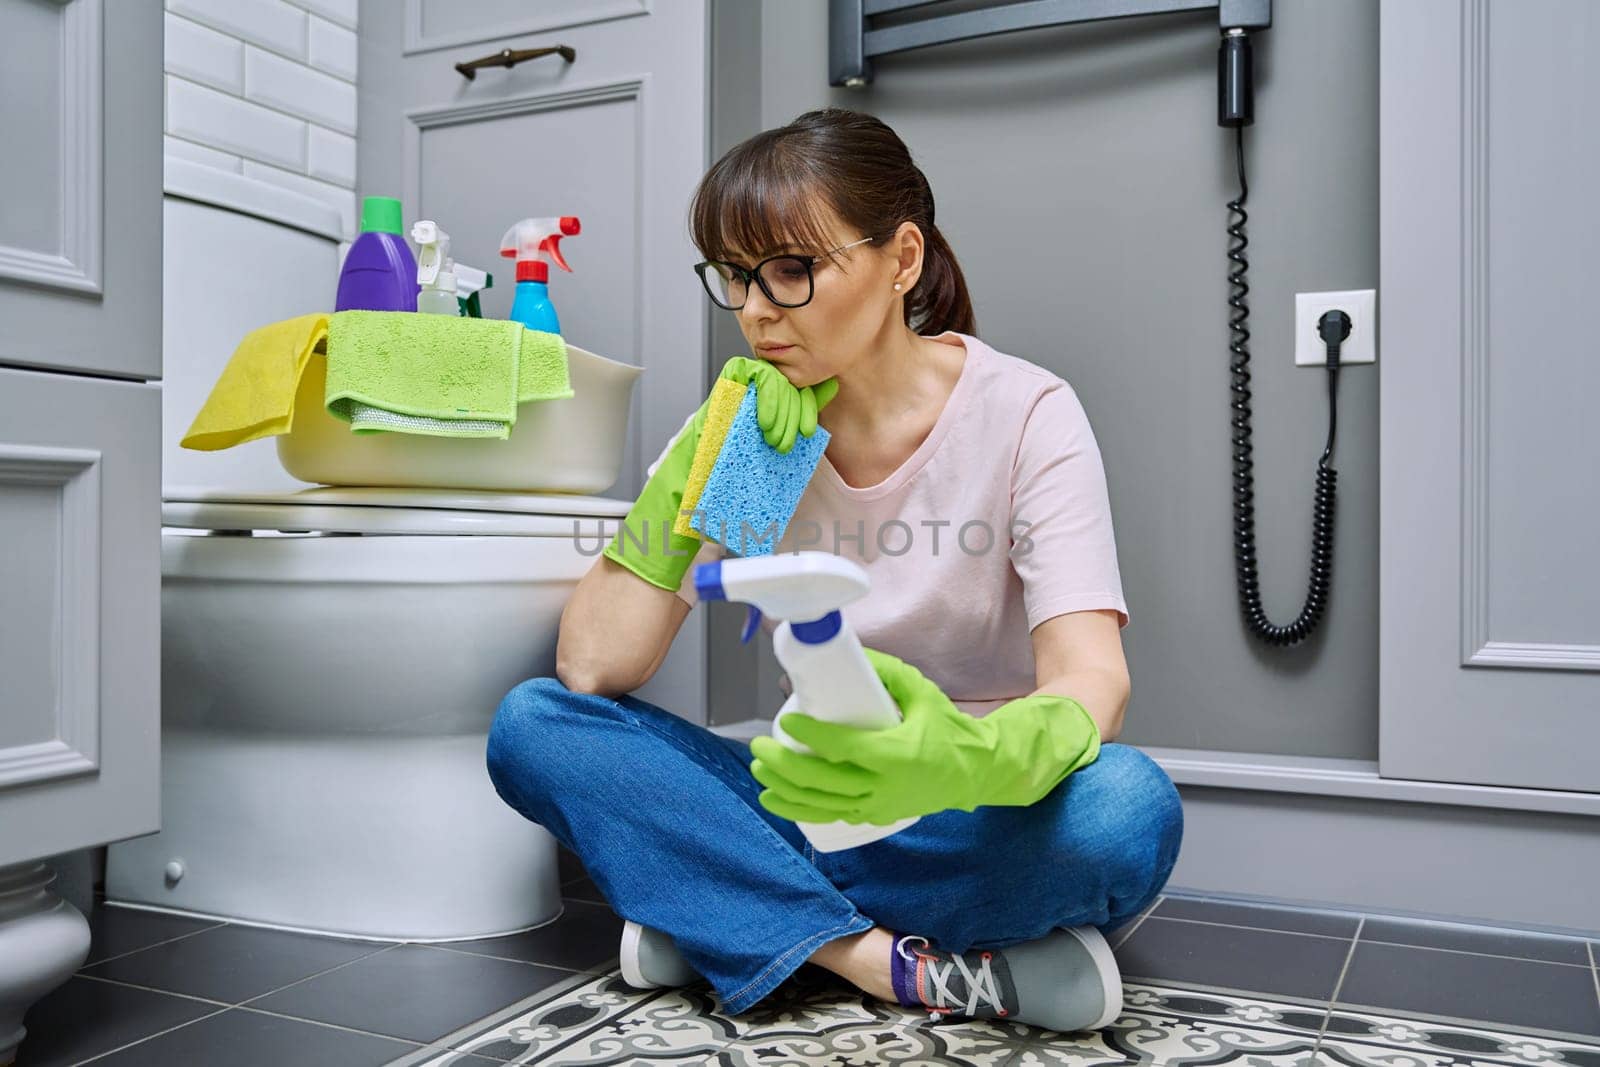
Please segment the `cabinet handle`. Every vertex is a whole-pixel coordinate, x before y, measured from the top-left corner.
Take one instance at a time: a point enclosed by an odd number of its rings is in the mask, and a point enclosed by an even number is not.
[[[477,69],[488,66],[502,66],[509,69],[523,61],[559,52],[568,64],[574,62],[576,53],[572,47],[563,46],[516,50],[506,49],[494,54],[470,61],[455,64],[455,69],[469,80],[474,80]]]

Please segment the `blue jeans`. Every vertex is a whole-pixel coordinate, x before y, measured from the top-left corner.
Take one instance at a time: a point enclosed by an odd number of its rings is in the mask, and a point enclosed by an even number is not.
[[[738,1015],[769,994],[825,943],[878,926],[922,936],[951,953],[1034,940],[1059,927],[1094,925],[1104,932],[1139,914],[1163,888],[1180,852],[1183,818],[1179,793],[1161,767],[1136,747],[1104,743],[1097,761],[1068,776],[1050,794],[1028,807],[989,806],[939,812],[888,838],[838,852],[816,852],[795,824],[761,806],[748,743],[724,737],[629,694],[617,699],[570,691],[554,676],[519,683],[501,703],[489,732],[485,762],[496,791],[513,809],[542,826],[577,855],[618,915],[672,935],[685,960],[710,982],[725,1014]]]

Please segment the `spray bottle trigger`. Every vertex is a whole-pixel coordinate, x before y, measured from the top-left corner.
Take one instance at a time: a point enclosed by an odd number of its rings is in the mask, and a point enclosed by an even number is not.
[[[747,618],[742,631],[740,641],[741,645],[747,643],[759,624],[762,614],[754,604],[749,604]]]
[[[570,273],[572,269],[568,264],[560,248],[559,242],[563,234],[558,233],[545,238],[540,245],[540,251],[549,252],[554,262],[564,270]]]

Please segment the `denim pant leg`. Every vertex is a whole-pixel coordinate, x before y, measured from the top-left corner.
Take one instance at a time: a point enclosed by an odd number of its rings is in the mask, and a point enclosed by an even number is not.
[[[770,813],[756,799],[763,786],[748,773],[751,757],[747,743],[721,736],[629,694],[617,699],[570,691],[556,677],[538,677],[519,684],[500,704],[488,737],[486,763],[496,791],[513,809],[542,826],[581,858],[596,884],[620,916],[671,935],[686,960],[714,986],[726,1014],[740,1014],[771,992],[825,943],[874,926],[799,852],[804,839],[795,824]]]
[[[975,946],[1000,947],[1042,937],[1054,928],[1092,925],[1104,931],[1138,914],[1159,894],[1175,865],[1182,839],[1183,813],[1177,789],[1158,763],[1135,747],[1108,742],[1095,762],[1073,773],[1037,803],[1027,807],[981,806],[971,813],[954,809],[927,816],[893,836],[845,851],[804,854],[864,914],[897,932],[925,935],[938,948],[959,953]]]

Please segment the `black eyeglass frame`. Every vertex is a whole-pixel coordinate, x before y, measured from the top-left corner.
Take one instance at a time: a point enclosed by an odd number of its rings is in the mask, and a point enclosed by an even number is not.
[[[780,254],[761,261],[748,270],[726,261],[708,260],[695,264],[694,268],[708,295],[715,305],[726,310],[736,311],[742,309],[744,302],[736,307],[731,307],[718,299],[705,272],[707,267],[722,266],[727,268],[746,285],[747,294],[752,277],[770,302],[777,306],[790,309],[802,307],[810,302],[815,292],[814,263],[837,252],[874,240],[875,236],[869,236],[856,241],[843,245],[816,256],[807,256],[792,254]],[[770,290],[761,274],[762,268],[767,264],[778,260],[793,260],[803,264],[807,274],[808,296],[799,303],[791,304],[778,300]]]

